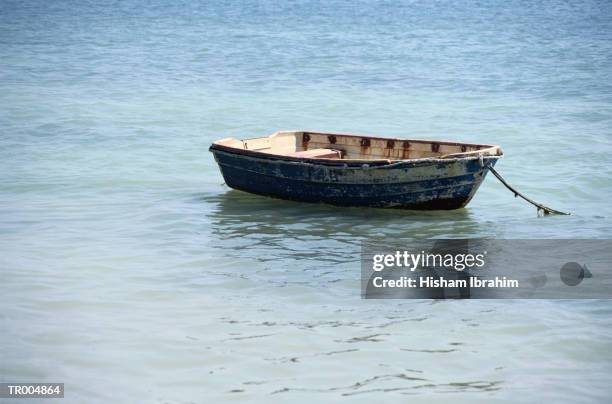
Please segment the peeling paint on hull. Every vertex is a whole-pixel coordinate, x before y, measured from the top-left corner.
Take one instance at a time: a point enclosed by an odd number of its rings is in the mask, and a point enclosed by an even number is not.
[[[469,202],[485,177],[488,169],[483,167],[478,158],[409,160],[383,165],[354,164],[329,164],[307,160],[296,162],[279,157],[267,158],[241,153],[235,153],[212,146],[210,150],[214,155],[227,185],[235,189],[262,195],[298,201],[325,203],[342,206],[360,206],[428,210],[455,209],[463,207]],[[485,167],[496,162],[497,157],[485,157],[483,161]]]

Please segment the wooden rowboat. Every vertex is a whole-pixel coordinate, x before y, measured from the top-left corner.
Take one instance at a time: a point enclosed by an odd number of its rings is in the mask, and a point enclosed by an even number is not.
[[[270,136],[242,140],[227,138],[215,141],[210,148],[228,186],[239,190],[267,196],[306,202],[320,202],[343,206],[362,206],[429,210],[462,208],[470,201],[489,170],[503,154],[500,146],[443,141],[384,138],[371,136],[303,131],[279,131]]]

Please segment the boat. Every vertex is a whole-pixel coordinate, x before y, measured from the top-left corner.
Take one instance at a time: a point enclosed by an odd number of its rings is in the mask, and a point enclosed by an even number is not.
[[[446,210],[462,208],[471,200],[489,170],[503,154],[501,146],[447,141],[403,139],[347,134],[306,131],[279,131],[269,136],[246,139],[225,138],[213,142],[210,148],[228,186],[235,189],[261,195],[296,201],[325,203],[333,205],[411,209],[418,210]]]

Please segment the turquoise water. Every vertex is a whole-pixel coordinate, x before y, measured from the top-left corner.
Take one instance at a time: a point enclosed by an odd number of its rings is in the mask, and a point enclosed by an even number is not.
[[[0,8],[0,381],[45,381],[66,383],[66,402],[167,403],[282,400],[462,402],[609,402],[612,365],[612,305],[605,301],[362,301],[359,296],[359,245],[364,240],[423,238],[610,238],[612,223],[612,6],[608,2],[394,2],[254,2],[205,4],[136,0],[103,5],[92,2],[4,1]],[[501,144],[506,154],[496,168],[528,196],[574,215],[538,218],[534,208],[515,198],[490,176],[466,209],[433,213],[340,208],[280,201],[228,190],[207,148],[215,138],[263,136],[281,129],[307,129]]]

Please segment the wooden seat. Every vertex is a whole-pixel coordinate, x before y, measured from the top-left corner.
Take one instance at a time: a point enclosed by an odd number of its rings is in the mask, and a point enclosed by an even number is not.
[[[314,149],[296,152],[287,153],[286,156],[305,158],[323,158],[328,159],[341,158],[342,156],[340,150],[326,149],[320,148],[322,149]]]

